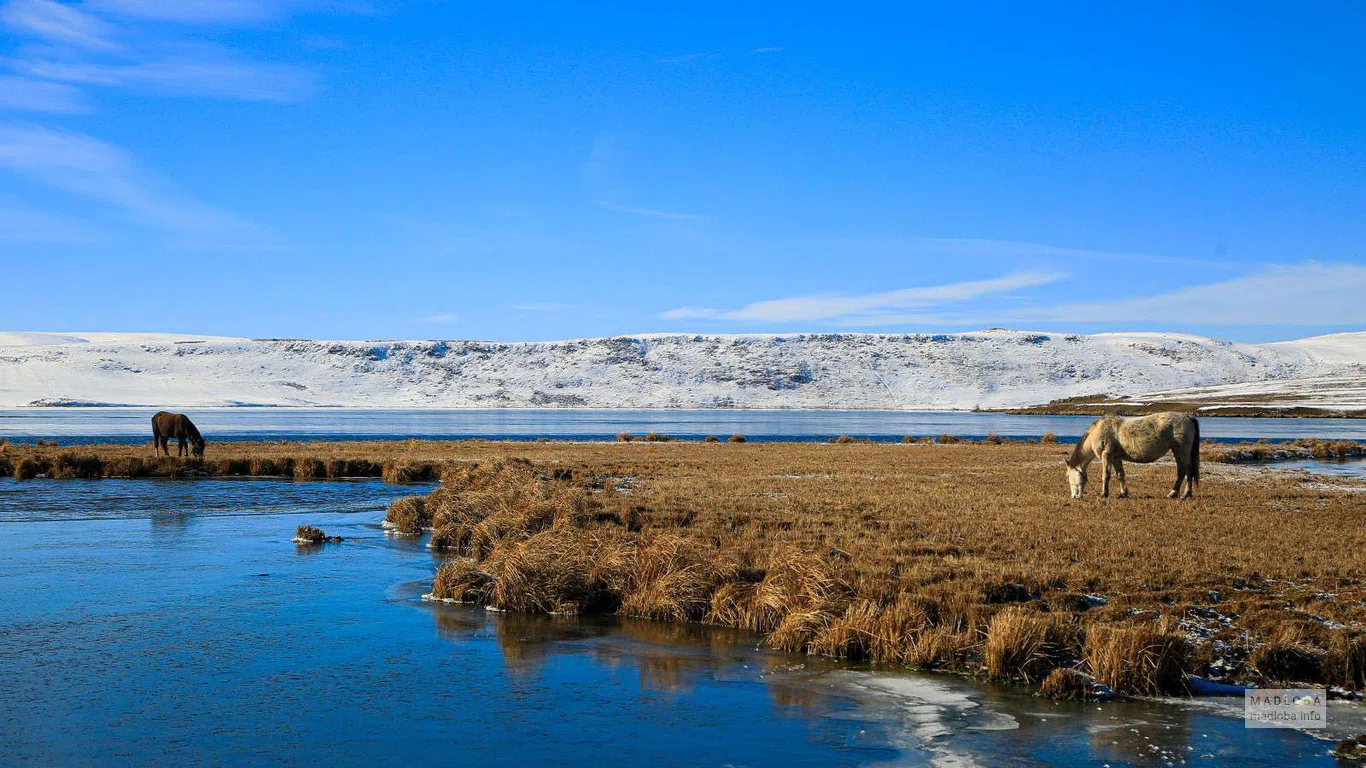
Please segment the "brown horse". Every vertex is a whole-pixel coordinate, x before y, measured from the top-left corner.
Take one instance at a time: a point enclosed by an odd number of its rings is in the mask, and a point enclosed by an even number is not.
[[[182,414],[176,414],[163,411],[155,414],[152,418],[152,428],[154,439],[154,450],[159,456],[163,450],[169,458],[169,441],[173,438],[178,440],[178,456],[183,456],[186,451],[187,442],[191,443],[190,455],[195,458],[202,458],[205,447],[205,440],[189,418]]]

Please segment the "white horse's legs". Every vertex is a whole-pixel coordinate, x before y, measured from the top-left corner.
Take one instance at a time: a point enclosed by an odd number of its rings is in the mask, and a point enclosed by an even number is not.
[[[1167,497],[1173,500],[1179,496],[1182,484],[1188,478],[1188,463],[1180,455],[1178,450],[1174,450],[1173,454],[1176,461],[1177,469],[1176,481]]]
[[[1102,468],[1102,487],[1101,498],[1109,498],[1112,469],[1112,463],[1108,453],[1101,456]]]
[[[1127,485],[1127,481],[1123,465],[1122,460],[1115,460],[1115,471],[1120,483],[1120,490],[1119,497],[1124,498],[1129,498],[1129,490]]]

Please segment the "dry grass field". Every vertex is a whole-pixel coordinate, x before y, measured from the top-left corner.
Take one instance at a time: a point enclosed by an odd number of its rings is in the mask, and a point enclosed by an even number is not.
[[[1170,462],[1128,466],[1132,498],[1068,500],[1062,464],[1070,445],[1014,443],[802,444],[659,442],[612,443],[435,442],[211,444],[207,462],[150,461],[147,447],[5,447],[0,462],[19,477],[169,474],[283,474],[306,478],[382,474],[392,481],[441,476],[441,489],[395,502],[388,519],[403,533],[433,529],[432,544],[450,555],[435,577],[433,596],[520,611],[562,613],[602,611],[662,620],[701,621],[762,632],[773,648],[972,672],[998,679],[1040,681],[1056,668],[1076,668],[1122,693],[1180,692],[1186,672],[1230,680],[1316,682],[1361,690],[1366,663],[1366,485],[1206,462],[1198,496],[1186,502],[1165,499],[1175,469]]]

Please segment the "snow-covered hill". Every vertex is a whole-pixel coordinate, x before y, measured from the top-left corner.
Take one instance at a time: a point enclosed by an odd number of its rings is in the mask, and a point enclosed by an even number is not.
[[[1156,333],[1062,334],[994,330],[974,333],[932,335],[828,334],[778,335],[654,335],[546,342],[400,341],[348,342],[246,339],[155,334],[69,333],[0,333],[0,406],[91,404],[164,406],[261,405],[404,407],[795,408],[963,409],[1026,406],[1061,398],[1101,394],[1121,395],[1253,382],[1280,381],[1326,376],[1366,383],[1366,331],[1261,345],[1235,344],[1192,335]],[[1362,408],[1364,383],[1346,400]]]

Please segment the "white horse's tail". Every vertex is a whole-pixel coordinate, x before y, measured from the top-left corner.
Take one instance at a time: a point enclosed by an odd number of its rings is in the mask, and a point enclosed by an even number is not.
[[[1199,423],[1197,418],[1193,417],[1191,419],[1194,430],[1194,437],[1190,460],[1190,479],[1193,487],[1198,487],[1199,481],[1200,455],[1200,444],[1201,440],[1200,435]]]

